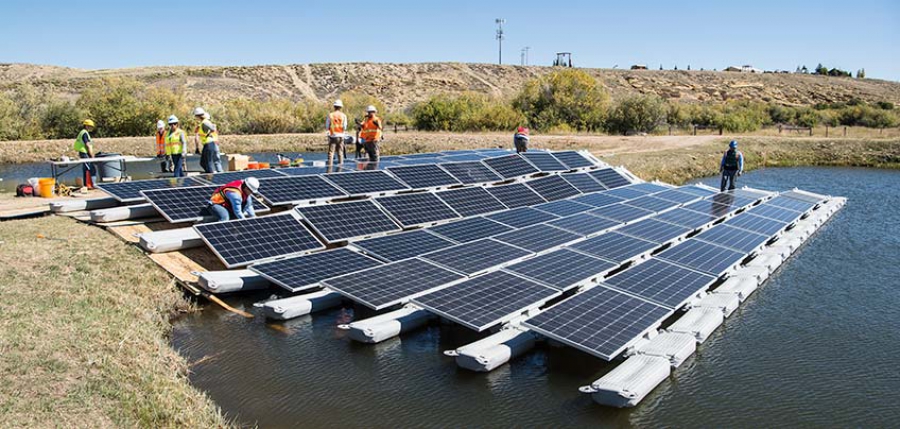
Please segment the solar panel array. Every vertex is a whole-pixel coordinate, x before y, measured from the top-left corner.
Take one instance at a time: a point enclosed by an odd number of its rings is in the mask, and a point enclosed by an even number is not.
[[[615,268],[617,264],[566,249],[561,249],[532,258],[504,268],[504,270],[514,273],[555,289],[563,291],[568,290],[588,280],[598,277]]]
[[[462,183],[437,165],[433,164],[425,165],[391,167],[386,170],[398,178],[405,183],[411,188],[416,189],[425,189],[460,185]]]
[[[319,287],[322,280],[374,267],[383,264],[377,260],[345,248],[340,248],[332,250],[251,265],[250,269],[273,283],[292,292],[297,292]]]
[[[370,200],[327,205],[295,208],[318,234],[322,236],[329,244],[359,237],[363,237],[393,231],[397,231],[401,228],[396,224],[377,206]]]
[[[373,309],[378,310],[403,302],[465,278],[465,276],[440,267],[417,258],[412,258],[325,280],[323,285]]]
[[[457,243],[422,230],[411,231],[356,241],[352,244],[359,248],[369,255],[388,262],[392,262],[410,258],[426,253],[452,246]]]
[[[211,196],[218,186],[199,186],[195,187],[187,187],[141,191],[144,198],[154,206],[168,221],[173,223],[203,220],[204,216],[213,216],[206,210],[209,205]],[[255,213],[264,213],[270,209],[252,197]]]
[[[481,161],[505,179],[515,178],[540,172],[532,164],[516,154],[497,157],[487,158]]]
[[[375,201],[404,228],[434,223],[436,222],[459,218],[457,213],[432,193],[414,193],[375,198]]]
[[[533,151],[519,154],[539,170],[545,172],[565,171],[569,169],[555,157],[551,153]]]
[[[431,233],[452,240],[459,243],[464,243],[501,234],[511,230],[514,228],[484,217],[473,217],[458,221],[435,226],[426,229]]]
[[[566,181],[561,177],[557,175],[554,175],[531,180],[526,184],[536,192],[543,198],[548,201],[554,201],[563,199],[580,194],[580,191]]]
[[[362,171],[355,172],[332,174],[323,176],[329,181],[336,185],[350,196],[361,196],[379,194],[403,190],[409,190],[409,187],[400,182],[383,171]]]
[[[181,178],[170,178],[133,181],[110,183],[99,183],[97,187],[109,194],[121,202],[125,202],[144,201],[144,196],[140,193],[143,191],[205,185],[205,183],[190,177],[185,177]]]
[[[508,208],[482,187],[470,187],[437,192],[437,197],[447,204],[463,217],[473,216],[505,210]]]
[[[259,193],[267,203],[274,206],[294,204],[345,197],[346,193],[321,177],[312,175],[308,176],[296,176],[260,179]]]
[[[532,252],[491,239],[481,239],[422,255],[421,258],[466,275],[473,276],[489,270],[530,256]]]
[[[498,186],[486,188],[488,192],[509,208],[514,208],[526,206],[530,206],[546,202],[542,197],[525,185],[520,183]]]
[[[203,240],[228,268],[242,267],[256,261],[305,252],[324,248],[323,244],[317,240],[293,212],[283,214],[239,220],[200,224],[193,227]]]
[[[458,162],[442,164],[442,168],[463,184],[476,184],[498,182],[504,179],[485,165],[478,161],[474,162]]]

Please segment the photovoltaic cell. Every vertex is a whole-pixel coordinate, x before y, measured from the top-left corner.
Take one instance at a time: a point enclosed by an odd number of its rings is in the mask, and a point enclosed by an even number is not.
[[[412,298],[430,292],[466,277],[416,258],[413,258],[384,265],[326,280],[322,283],[327,287],[340,293],[357,302],[376,310],[380,310],[394,305],[406,302]]]
[[[707,288],[716,281],[715,277],[684,268],[668,262],[654,258],[630,268],[607,279],[604,283],[614,288],[640,297],[670,308],[676,309],[682,306],[684,302]]]
[[[121,202],[143,201],[144,198],[140,191],[175,188],[193,186],[201,186],[206,184],[192,178],[186,177],[181,178],[170,178],[132,181],[111,183],[98,183],[97,187]]]
[[[524,325],[543,335],[608,361],[613,359],[643,334],[656,326],[672,312],[668,308],[603,287],[594,287],[586,291],[575,295],[555,305],[524,322]]]
[[[393,167],[388,168],[387,171],[395,176],[405,183],[411,188],[416,189],[424,189],[449,186],[454,185],[460,185],[461,183],[448,173],[433,163],[429,165],[424,165]]]
[[[362,237],[401,229],[377,206],[371,201],[359,201],[317,206],[299,207],[295,209],[309,222],[313,229],[326,239],[330,243],[343,241],[351,238]]]
[[[628,223],[654,214],[654,212],[620,203],[591,210],[587,213],[624,223]]]
[[[651,193],[658,193],[672,189],[671,187],[665,186],[659,184],[653,183],[645,182],[643,183],[638,183],[630,185],[629,188],[635,190],[650,194]]]
[[[682,208],[677,208],[670,211],[657,215],[653,219],[687,227],[691,229],[695,229],[713,222],[714,222],[720,218],[706,214]]]
[[[631,189],[629,185],[628,187],[621,187],[609,190],[605,192],[605,195],[615,196],[624,199],[632,199],[644,196],[646,193],[635,189]]]
[[[514,208],[526,206],[532,206],[546,202],[542,197],[526,186],[520,183],[491,187],[486,188],[489,193],[499,200],[506,206],[510,208]]]
[[[708,200],[703,200],[685,205],[682,208],[712,217],[716,219],[719,219],[738,209],[737,207],[732,207],[728,205],[716,203]]]
[[[401,183],[383,171],[362,171],[356,172],[330,174],[325,176],[328,180],[336,185],[351,196],[368,195],[409,189],[407,186]]]
[[[552,155],[569,169],[574,169],[594,166],[593,162],[585,157],[581,154],[575,151],[563,151],[559,152],[553,152]]]
[[[487,218],[515,228],[521,228],[532,225],[542,223],[559,218],[559,216],[528,207],[523,207],[496,213],[486,216]]]
[[[565,249],[562,249],[525,260],[503,269],[558,290],[564,291],[590,280],[603,275],[618,266],[614,263]]]
[[[678,203],[653,197],[654,196],[643,196],[627,201],[626,204],[655,212],[658,212],[673,208],[678,205]]]
[[[428,231],[443,237],[450,239],[459,243],[464,243],[501,234],[512,230],[513,228],[508,226],[482,217],[473,217],[440,225],[429,227]]]
[[[759,233],[770,237],[785,229],[788,225],[787,223],[755,215],[751,212],[747,212],[727,220],[724,224],[750,231]]]
[[[684,204],[695,201],[700,199],[700,196],[690,193],[682,192],[682,191],[673,189],[653,194],[652,197],[665,200],[674,202],[678,204]]]
[[[621,223],[607,219],[590,215],[585,213],[580,213],[547,222],[547,225],[559,228],[579,235],[588,236],[596,234],[622,225]]]
[[[604,168],[606,169],[595,170],[588,173],[595,179],[609,189],[625,186],[631,184],[631,181],[629,180],[616,170],[611,168]]]
[[[320,252],[251,265],[250,270],[259,274],[263,277],[289,291],[296,292],[319,287],[322,280],[381,265],[381,262],[367,256],[351,251],[345,247],[324,252]]]
[[[466,275],[475,275],[485,271],[531,255],[531,252],[490,239],[482,239],[467,243],[425,254],[421,258]]]
[[[536,253],[580,239],[582,236],[567,231],[544,224],[539,224],[512,231],[496,236],[496,240]]]
[[[619,197],[609,195],[603,192],[576,197],[571,200],[573,201],[595,207],[601,207],[611,205],[625,200]]]
[[[763,204],[748,211],[748,213],[787,223],[792,223],[801,217],[801,213],[795,211],[773,206],[767,204]]]
[[[712,227],[693,238],[718,245],[746,253],[750,252],[762,245],[769,240],[768,236],[751,232],[723,224]],[[744,216],[743,214],[736,217],[737,219]]]
[[[413,302],[429,311],[479,332],[501,323],[531,307],[537,306],[560,294],[557,290],[546,287],[518,276],[501,271],[496,271],[453,285],[414,299]]]
[[[707,188],[703,188],[696,186],[690,185],[692,186],[683,186],[676,189],[680,192],[689,193],[701,197],[706,197],[714,195],[717,191]]]
[[[634,257],[650,251],[660,246],[659,244],[613,232],[603,234],[569,246],[568,248],[573,250],[621,264],[626,262]]]
[[[471,187],[438,192],[434,194],[458,213],[464,217],[476,216],[482,214],[495,212],[508,209],[508,208],[482,187]]]
[[[243,180],[251,177],[255,177],[259,179],[275,177],[284,177],[285,175],[274,169],[261,169],[259,170],[248,170],[242,171],[224,172],[212,174],[207,174],[196,176],[203,180],[215,185],[223,185],[236,180]]]
[[[168,220],[173,223],[203,220],[205,215],[212,216],[206,212],[212,193],[220,186],[214,185],[210,186],[188,187],[142,191],[142,195]],[[255,213],[259,214],[269,211],[269,208],[252,197]]]
[[[718,277],[731,267],[745,258],[746,254],[694,239],[690,239],[661,253],[656,257]]]
[[[778,196],[765,202],[765,205],[769,205],[783,208],[800,212],[805,212],[813,208],[817,204],[781,196]]]
[[[552,155],[550,153],[544,152],[531,151],[519,154],[524,158],[541,171],[547,172],[564,171],[569,169],[559,161]]]
[[[589,193],[604,191],[606,188],[601,183],[597,181],[588,173],[575,173],[573,174],[563,174],[561,177],[581,192],[586,194]]]
[[[681,236],[688,234],[692,229],[677,225],[656,220],[653,218],[649,218],[618,229],[617,232],[646,240],[662,244]]]
[[[453,246],[455,243],[422,230],[417,230],[356,241],[352,244],[361,249],[366,253],[379,259],[389,262],[393,262],[414,257],[429,252]]]
[[[296,176],[260,179],[259,193],[269,205],[278,205],[295,204],[303,202],[337,198],[346,196],[345,193],[319,176],[309,175],[311,176]]]
[[[581,192],[557,175],[540,178],[531,180],[525,184],[548,201],[554,201],[563,199],[577,195]]]
[[[440,166],[463,184],[474,184],[498,182],[504,179],[498,175],[489,168],[480,162],[463,162],[441,163]]]
[[[524,176],[540,172],[533,166],[519,155],[514,154],[497,157],[487,158],[480,161],[506,179]]]
[[[256,261],[282,256],[296,254],[324,248],[323,244],[319,242],[294,214],[289,212],[285,214],[195,225],[193,228],[228,268],[242,267]]]
[[[547,203],[535,205],[533,208],[559,216],[568,216],[573,214],[582,213],[594,209],[594,207],[589,205],[583,204],[569,200],[560,200]]]
[[[429,224],[441,221],[459,218],[458,214],[432,193],[413,193],[400,195],[376,198],[375,201],[381,206],[404,228],[413,226]]]

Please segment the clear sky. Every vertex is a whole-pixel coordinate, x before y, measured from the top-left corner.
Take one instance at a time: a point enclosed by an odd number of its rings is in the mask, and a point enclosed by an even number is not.
[[[242,65],[341,62],[497,62],[496,18],[505,18],[504,64],[519,64],[521,48],[529,45],[531,65],[550,65],[557,51],[571,51],[576,66],[609,68],[645,64],[652,68],[664,67],[721,69],[729,65],[750,64],[759,68],[793,70],[800,64],[812,69],[819,63],[852,71],[865,67],[867,76],[900,81],[900,0],[738,1],[487,1],[284,1],[256,0],[234,1],[111,1],[3,0],[0,30],[0,62],[22,62],[94,69],[160,65]]]

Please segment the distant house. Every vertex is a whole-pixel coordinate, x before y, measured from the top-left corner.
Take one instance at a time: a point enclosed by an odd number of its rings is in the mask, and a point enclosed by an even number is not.
[[[637,65],[633,65],[629,68],[632,70],[646,70],[648,69],[646,65],[643,65],[639,64]]]
[[[744,65],[739,67],[737,66],[730,66],[724,69],[724,71],[732,72],[753,73],[763,73],[763,70],[754,67],[750,65]]]

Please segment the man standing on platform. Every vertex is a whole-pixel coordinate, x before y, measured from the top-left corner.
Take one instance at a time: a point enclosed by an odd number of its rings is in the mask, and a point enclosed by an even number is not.
[[[729,149],[724,154],[720,163],[720,173],[722,173],[722,177],[720,191],[725,191],[727,183],[729,191],[735,189],[735,176],[741,176],[744,168],[744,158],[742,153],[736,149],[738,144],[736,140],[732,140],[729,145]]]
[[[326,118],[326,122],[325,126],[328,139],[327,164],[331,166],[336,152],[337,152],[338,166],[343,165],[344,157],[345,130],[347,126],[347,116],[341,111],[343,107],[343,102],[339,99],[334,102],[333,106],[334,110]]]
[[[83,120],[83,128],[77,135],[74,145],[74,149],[78,154],[79,158],[84,159],[94,158],[95,154],[92,144],[92,140],[90,134],[95,128],[95,123],[90,119]],[[83,186],[89,189],[94,189],[94,178],[97,174],[96,166],[92,163],[83,163]]]
[[[367,107],[367,114],[362,123],[359,138],[363,145],[363,147],[368,155],[370,161],[377,162],[379,158],[380,152],[379,144],[383,136],[383,125],[381,119],[375,115],[378,111],[372,104]]]

